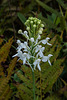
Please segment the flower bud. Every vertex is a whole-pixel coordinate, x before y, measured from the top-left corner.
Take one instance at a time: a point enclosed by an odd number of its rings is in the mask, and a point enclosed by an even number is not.
[[[33,17],[29,17],[29,20],[33,20]]]
[[[30,38],[31,42],[34,42],[34,38]]]
[[[37,39],[41,39],[41,36],[39,34]]]
[[[33,27],[35,28],[36,26],[34,23]]]
[[[29,22],[32,24],[33,22],[34,21]]]
[[[19,31],[18,29],[18,33],[21,34],[22,32],[21,28]]]
[[[30,29],[30,27],[27,27],[28,32]]]
[[[42,32],[43,31],[39,30],[39,34],[42,34]]]
[[[44,27],[44,24],[41,24],[41,27]]]
[[[17,40],[17,44],[20,45],[21,43],[21,41],[19,40]]]
[[[24,30],[24,34],[27,34],[29,32],[25,31]]]
[[[34,20],[35,24],[37,20]]]
[[[28,23],[29,21],[30,20],[25,21]]]
[[[41,31],[43,31],[43,28],[40,28]]]
[[[39,21],[36,23],[40,24],[42,22]]]

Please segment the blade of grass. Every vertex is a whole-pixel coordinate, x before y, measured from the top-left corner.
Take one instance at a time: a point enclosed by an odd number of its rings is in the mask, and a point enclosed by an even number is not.
[[[17,15],[22,23],[24,24],[26,20],[25,16],[21,13],[17,13]]]
[[[46,10],[50,12],[50,13],[54,13],[58,16],[61,16],[61,14],[57,11],[45,4],[39,0],[36,0],[36,2]]]

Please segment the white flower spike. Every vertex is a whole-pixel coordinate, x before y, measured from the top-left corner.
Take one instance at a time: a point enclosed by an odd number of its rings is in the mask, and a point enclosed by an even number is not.
[[[44,53],[45,47],[41,47],[43,46],[39,43],[48,44],[46,45],[50,45],[52,44],[48,43],[48,40],[51,38],[47,37],[46,39],[41,40],[41,35],[39,34],[42,34],[44,25],[42,24],[41,20],[37,19],[38,18],[29,17],[29,18],[25,23],[27,31],[22,32],[22,30],[19,30],[18,33],[23,35],[23,36],[28,40],[22,43],[20,40],[17,40],[18,47],[17,48],[17,54],[16,54],[13,56],[11,57],[17,57],[15,56],[19,57],[18,61],[19,60],[21,59],[23,62],[23,64],[28,64],[32,70],[33,72],[36,68],[36,66],[39,70],[40,71],[41,71],[40,62],[42,61],[43,62],[47,62],[48,60],[48,62],[51,66],[50,57],[54,55],[50,54],[48,56],[44,56],[43,51]]]

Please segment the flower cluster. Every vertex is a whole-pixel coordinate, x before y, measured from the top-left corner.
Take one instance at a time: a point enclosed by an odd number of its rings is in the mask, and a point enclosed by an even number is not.
[[[44,24],[42,24],[41,20],[38,19],[34,17],[29,17],[27,21],[26,20],[25,24],[27,28],[26,28],[28,32],[30,37],[34,37],[34,39],[36,39],[38,35],[38,34],[42,34],[43,30]]]
[[[22,32],[22,30],[19,30],[18,33],[21,34],[26,37],[27,41],[23,42],[23,43],[19,40],[17,40],[18,47],[17,48],[17,54],[16,54],[12,57],[18,56],[19,57],[18,61],[19,60],[21,59],[23,62],[23,64],[28,64],[31,68],[33,72],[36,68],[37,67],[41,72],[40,62],[42,61],[43,62],[47,62],[47,60],[50,65],[51,65],[51,64],[50,60],[49,60],[51,56],[54,56],[51,54],[47,55],[49,56],[44,56],[43,51],[44,53],[45,47],[42,47],[41,43],[45,45],[45,44],[50,45],[52,44],[48,43],[48,40],[51,38],[47,37],[46,39],[41,40],[41,35],[39,34],[42,34],[43,29],[44,25],[42,23],[41,25],[41,20],[40,20],[36,18],[31,17],[25,22],[27,23],[25,23],[27,27],[27,31]]]

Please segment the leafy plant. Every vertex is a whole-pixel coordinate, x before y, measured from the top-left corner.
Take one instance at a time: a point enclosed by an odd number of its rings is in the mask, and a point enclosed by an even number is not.
[[[49,17],[47,18],[43,17],[40,13],[39,16],[39,18],[43,20],[46,24],[45,26],[49,29],[53,29],[58,32],[60,32],[64,30],[65,28],[67,31],[66,27],[66,25],[67,27],[65,18],[62,14],[61,10],[60,8],[60,12],[59,12],[46,4],[46,3],[41,2],[40,0],[36,0],[36,1],[41,7],[45,9],[45,11],[46,11],[50,12],[45,15]],[[58,2],[58,5],[61,9],[61,5],[66,11],[66,6],[67,4],[63,4],[65,3],[62,1],[55,0]],[[60,23],[60,27],[58,26]],[[50,15],[51,12],[52,15]],[[48,0],[47,2],[49,2]],[[63,27],[63,28],[62,29],[62,27]]]
[[[10,49],[13,42],[13,38],[14,37],[10,38],[8,42],[3,45],[0,49],[0,100],[5,100],[3,99],[8,100],[9,100],[9,99],[11,95],[12,91],[10,88],[9,83],[10,78],[11,80],[11,75],[14,73],[12,72],[16,64],[17,58],[14,58],[9,65],[9,66],[6,70],[3,68],[3,64],[1,64],[6,62],[4,61],[6,61],[9,54]],[[2,38],[0,41],[0,44],[2,44],[3,40]]]

